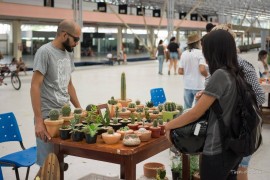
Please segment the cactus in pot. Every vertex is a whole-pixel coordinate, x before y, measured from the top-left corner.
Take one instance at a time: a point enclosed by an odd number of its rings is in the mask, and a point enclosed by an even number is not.
[[[70,106],[67,104],[65,104],[62,108],[62,115],[63,117],[67,117],[70,116],[71,110]]]
[[[127,106],[131,101],[131,99],[127,99],[126,94],[126,77],[124,71],[121,75],[121,99],[117,101],[122,104],[123,107],[127,107]]]
[[[59,129],[62,125],[64,122],[65,121],[61,118],[58,117],[60,117],[60,113],[59,110],[55,109],[51,109],[53,110],[50,110],[49,115],[49,119],[45,119],[44,122],[45,125],[48,132],[51,137],[58,137],[59,135]]]
[[[163,115],[163,120],[166,121],[169,119],[169,120],[173,119],[174,115],[178,114],[179,112],[176,108],[176,104],[173,102],[167,102],[164,104]]]
[[[150,127],[150,129],[152,132],[151,136],[152,138],[156,138],[160,137],[160,133],[161,129],[158,125],[158,121],[156,120],[153,121],[153,126]]]
[[[54,121],[59,119],[60,114],[58,110],[54,109],[53,109],[51,110],[50,110],[49,114],[50,120]]]

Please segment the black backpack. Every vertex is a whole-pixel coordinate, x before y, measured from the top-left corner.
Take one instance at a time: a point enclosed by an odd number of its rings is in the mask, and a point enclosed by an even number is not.
[[[261,112],[257,104],[256,97],[254,92],[251,87],[239,74],[235,76],[238,94],[237,99],[231,121],[229,128],[225,125],[221,115],[222,111],[220,105],[213,109],[217,116],[219,121],[219,126],[223,151],[226,150],[230,150],[238,156],[245,157],[253,154],[259,147],[262,141],[261,131],[262,129],[262,121]]]

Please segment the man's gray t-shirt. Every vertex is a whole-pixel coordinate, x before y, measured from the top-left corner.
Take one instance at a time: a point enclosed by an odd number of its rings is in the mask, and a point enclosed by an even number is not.
[[[237,96],[237,90],[235,80],[227,71],[222,69],[219,69],[214,72],[209,81],[204,91],[204,93],[210,96],[217,98],[223,111],[222,117],[226,126],[230,124],[232,113],[233,113]],[[207,132],[207,136],[204,147],[203,154],[208,155],[213,155],[220,154],[222,151],[220,139],[220,133],[219,129],[218,120],[216,114],[210,108],[210,112]]]
[[[70,81],[71,77],[71,72],[75,70],[73,59],[71,54],[65,50],[64,51],[57,48],[56,49],[51,42],[46,44],[39,48],[35,56],[34,63],[33,71],[39,71],[45,77],[41,86],[41,105],[42,117],[45,118],[47,117],[49,112],[52,108],[59,109],[65,104],[68,104],[70,100],[70,97],[68,93],[68,85]]]

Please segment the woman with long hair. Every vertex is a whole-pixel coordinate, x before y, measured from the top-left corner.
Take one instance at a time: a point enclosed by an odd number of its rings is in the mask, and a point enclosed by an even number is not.
[[[237,102],[238,92],[237,94],[236,78],[239,76],[244,79],[244,74],[238,64],[237,58],[236,45],[234,39],[229,32],[222,30],[217,30],[211,32],[204,37],[203,46],[202,48],[205,59],[208,64],[211,77],[202,95],[194,107],[187,112],[167,123],[165,127],[166,131],[166,135],[169,140],[170,134],[170,130],[173,129],[184,126],[195,121],[205,113],[210,108],[210,112],[208,120],[208,124],[207,135],[202,155],[200,174],[202,180],[219,180],[236,179],[236,173],[231,173],[237,171],[237,168],[242,158],[237,156],[231,152],[226,150],[222,151],[222,146],[219,128],[219,123],[216,115],[210,107],[214,102],[217,99],[223,111],[222,117],[226,126],[229,126],[230,122],[234,113],[234,108]]]
[[[163,65],[165,52],[165,48],[163,44],[163,40],[160,40],[158,44],[157,50],[158,52],[158,56],[157,56],[159,63],[159,72],[157,72],[161,75],[163,75]]]
[[[177,75],[177,62],[180,57],[181,53],[179,47],[179,46],[176,42],[176,38],[174,37],[173,36],[170,40],[170,42],[167,48],[169,50],[170,54],[170,59],[169,66],[168,75],[170,75],[171,69],[173,66],[174,68],[174,74]]]

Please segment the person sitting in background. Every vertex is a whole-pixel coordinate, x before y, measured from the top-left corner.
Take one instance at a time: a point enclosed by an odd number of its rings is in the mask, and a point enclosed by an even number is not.
[[[18,72],[23,71],[24,71],[25,75],[27,75],[26,71],[27,69],[27,67],[22,59],[22,57],[20,57],[18,62],[17,63],[17,68]]]
[[[262,78],[266,78],[268,77],[269,69],[266,61],[267,59],[267,51],[265,50],[261,50],[258,54],[258,61],[257,65],[258,63],[259,77]]]

